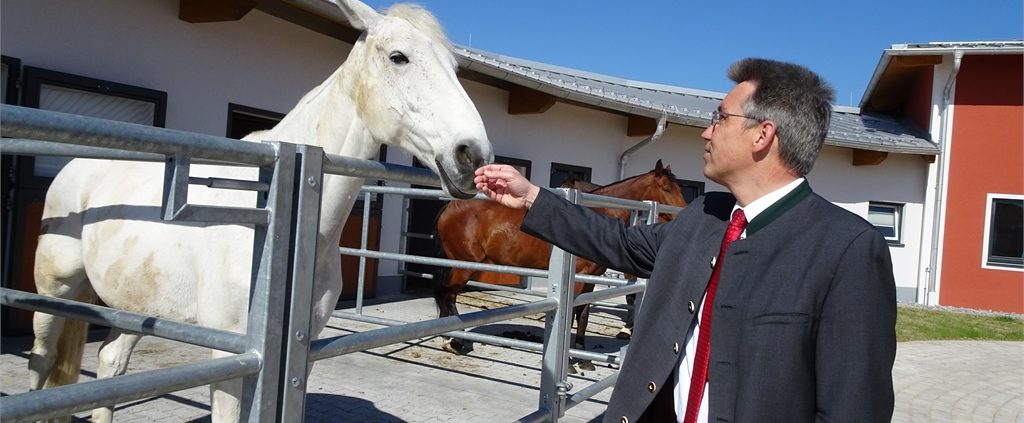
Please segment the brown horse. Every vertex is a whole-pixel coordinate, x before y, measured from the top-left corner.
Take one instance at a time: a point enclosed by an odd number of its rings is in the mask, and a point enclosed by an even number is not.
[[[490,201],[472,200],[449,202],[441,212],[437,222],[437,234],[447,258],[466,261],[542,269],[548,267],[551,245],[520,231],[526,210],[511,209]],[[660,159],[652,171],[592,190],[593,194],[636,200],[649,200],[664,204],[682,207],[686,204],[669,166],[663,166]],[[479,271],[452,267],[447,278],[439,278],[435,286],[435,297],[440,317],[458,315],[455,299],[469,280],[478,277]],[[577,327],[574,348],[585,349],[584,336],[589,315],[589,305],[585,304],[573,309]],[[604,274],[606,268],[583,258],[577,258],[575,273],[590,275]],[[443,349],[458,354],[464,354],[472,351],[471,343],[449,338],[444,341]],[[628,225],[630,210],[594,208],[598,213],[619,219]],[[594,284],[575,283],[574,295],[593,291]],[[673,217],[663,213],[660,218],[663,222]],[[577,181],[576,188],[591,188]]]

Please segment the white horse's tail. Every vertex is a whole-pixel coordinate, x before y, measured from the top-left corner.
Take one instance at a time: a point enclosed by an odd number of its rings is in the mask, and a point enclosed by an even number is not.
[[[46,383],[47,388],[77,383],[80,372],[87,332],[88,322],[66,318],[64,322],[57,348],[57,355],[52,369]],[[96,297],[95,292],[88,286],[75,300],[86,303],[93,303]]]

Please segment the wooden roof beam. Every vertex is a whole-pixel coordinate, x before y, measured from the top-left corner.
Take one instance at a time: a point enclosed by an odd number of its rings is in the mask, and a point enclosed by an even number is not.
[[[512,115],[535,114],[540,114],[545,112],[555,104],[556,100],[555,96],[525,87],[518,85],[512,85],[509,89],[508,114]]]
[[[256,6],[258,0],[179,0],[179,19],[192,23],[235,21],[239,20],[243,17]]]
[[[631,137],[646,136],[653,136],[657,129],[657,120],[653,118],[629,114],[628,117],[627,130],[626,135]]]
[[[871,166],[880,164],[887,158],[888,152],[857,149],[852,149],[852,166]]]

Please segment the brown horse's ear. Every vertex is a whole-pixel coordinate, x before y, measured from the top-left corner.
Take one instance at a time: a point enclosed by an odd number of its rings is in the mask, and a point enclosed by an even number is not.
[[[666,172],[670,173],[672,172],[671,165],[666,165],[664,169]]]
[[[661,159],[660,159],[656,162],[655,171],[660,172],[664,169],[663,166]]]

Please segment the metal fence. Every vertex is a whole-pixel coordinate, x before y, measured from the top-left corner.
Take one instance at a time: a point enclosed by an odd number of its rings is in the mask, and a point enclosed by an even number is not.
[[[351,313],[335,312],[336,316],[379,323],[388,327],[343,336],[312,340],[308,337],[319,200],[319,186],[325,173],[437,186],[438,178],[428,170],[326,154],[318,147],[278,142],[253,143],[179,131],[2,105],[0,150],[5,154],[53,155],[165,162],[163,217],[167,220],[248,223],[255,227],[252,286],[247,334],[240,334],[2,288],[0,304],[62,316],[230,352],[233,356],[9,396],[0,398],[0,420],[14,422],[40,420],[236,378],[243,378],[242,420],[252,422],[303,421],[307,371],[312,361],[440,334],[543,352],[538,410],[521,421],[557,421],[566,410],[614,384],[615,375],[571,394],[567,376],[569,356],[618,364],[621,354],[601,354],[569,349],[572,306],[642,291],[645,285],[592,276],[575,276],[575,280],[614,286],[572,298],[574,256],[553,248],[548,270],[488,265],[366,250],[366,221],[362,249],[341,249],[340,253],[361,255],[360,285],[366,257],[547,277],[549,290],[539,301],[420,322],[389,321]],[[539,344],[463,332],[466,328],[546,312],[544,342]],[[188,204],[188,184],[265,192],[255,208],[231,208]],[[259,167],[259,179],[247,181],[189,177],[190,163],[210,163]],[[596,196],[571,190],[561,190],[568,200],[594,206],[645,209],[650,217],[679,210],[655,204]],[[440,191],[366,186],[365,193],[440,196]]]

